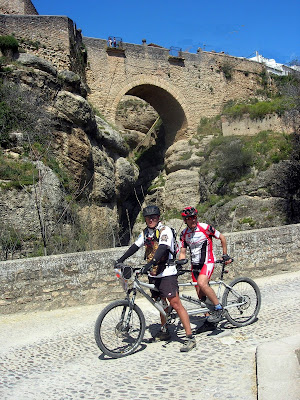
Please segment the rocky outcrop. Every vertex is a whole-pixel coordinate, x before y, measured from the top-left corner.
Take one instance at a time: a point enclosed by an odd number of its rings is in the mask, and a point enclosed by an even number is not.
[[[204,158],[202,154],[204,149],[202,145],[201,148],[197,147],[188,141],[186,140],[180,140],[169,147],[166,153],[165,163],[166,172],[171,173],[180,170],[186,170],[199,168],[202,163]]]
[[[36,180],[36,185],[29,186],[25,187],[21,190],[16,189],[6,190],[0,189],[0,216],[2,228],[15,227],[19,234],[31,238],[35,242],[39,235],[40,227],[38,216],[38,207],[43,203],[43,218],[44,222],[47,227],[47,233],[51,233],[55,224],[57,214],[61,214],[65,205],[64,194],[61,184],[56,174],[48,167],[40,161],[35,163],[36,167],[40,172],[40,181]]]
[[[127,156],[129,151],[123,136],[119,135],[121,134],[113,128],[103,119],[97,116],[95,118],[97,124],[98,130],[96,130],[96,136],[97,142],[102,143],[106,150],[111,151],[112,155],[115,153],[125,156]]]
[[[153,181],[153,185],[145,200],[144,205],[151,202],[156,202],[162,209],[167,218],[171,211],[175,218],[174,210],[177,210],[178,219],[180,216],[179,210],[188,205],[199,207],[202,220],[212,224],[222,231],[227,232],[278,226],[297,221],[300,210],[299,196],[290,194],[297,192],[295,176],[299,173],[299,164],[294,165],[289,161],[282,161],[277,164],[273,164],[265,170],[259,171],[252,167],[252,174],[245,179],[230,183],[230,187],[220,196],[220,190],[224,184],[215,172],[216,160],[220,157],[217,152],[205,153],[205,147],[213,137],[208,136],[199,142],[196,137],[191,140],[181,140],[171,146],[166,153],[165,173],[161,175]],[[209,199],[211,205],[204,211]],[[180,218],[177,223],[171,222],[178,226],[180,222]],[[235,157],[234,153],[228,156]]]
[[[158,113],[154,110],[152,106],[146,102],[133,96],[124,96],[120,102],[117,110],[116,121],[118,125],[121,129],[132,130],[138,131],[146,134],[158,117]]]
[[[119,220],[118,203],[124,201],[135,185],[138,174],[137,167],[126,159],[128,148],[122,135],[101,118],[96,116],[84,96],[85,92],[78,76],[70,71],[57,71],[50,62],[35,56],[20,54],[18,58],[19,66],[12,66],[10,71],[5,74],[4,79],[28,89],[37,94],[42,94],[42,98],[47,100],[42,105],[49,114],[54,124],[49,142],[58,162],[73,180],[71,196],[78,206],[72,208],[73,220],[77,220],[80,224],[78,228],[88,236],[88,248],[108,247],[118,243]],[[3,226],[22,227],[22,232],[38,238],[40,230],[34,193],[34,185],[29,185],[22,189],[4,190],[0,188],[1,218]],[[45,223],[49,229],[60,221],[61,226],[66,237],[68,232],[66,219],[61,217],[70,212],[64,188],[54,172],[48,167],[40,163],[39,168],[44,177],[41,181],[42,194],[38,200],[43,204],[43,213],[46,219]],[[12,132],[10,138],[12,147],[7,154],[15,152],[19,158],[27,138],[20,132]]]
[[[32,54],[24,53],[19,53],[16,58],[16,61],[28,67],[31,67],[48,73],[55,76],[57,75],[57,69],[53,66],[51,62],[42,58],[36,56]]]

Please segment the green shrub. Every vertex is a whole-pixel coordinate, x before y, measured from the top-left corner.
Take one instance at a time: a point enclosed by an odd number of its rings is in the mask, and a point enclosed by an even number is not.
[[[244,114],[249,114],[249,116],[252,120],[257,119],[262,119],[266,115],[275,113],[282,116],[284,112],[293,108],[294,106],[293,102],[285,97],[276,97],[269,101],[256,101],[251,103],[247,103],[231,104],[225,106],[223,110],[223,114],[231,118],[236,119],[241,118]]]
[[[163,217],[164,220],[176,219],[181,218],[181,212],[179,210],[175,209],[168,209],[166,210],[165,211]]]
[[[233,199],[235,197],[231,195],[225,195],[225,196],[213,194],[209,196],[207,200],[203,202],[198,204],[196,207],[198,211],[198,213],[200,217],[206,213],[212,206],[217,205],[215,206],[220,207],[222,206]]]
[[[14,51],[14,52],[18,50],[18,46],[19,46],[17,39],[14,37],[9,35],[7,36],[0,36],[0,47],[1,51],[5,53],[6,51],[10,50]]]
[[[233,65],[231,63],[227,62],[223,62],[223,63],[220,67],[220,69],[223,73],[225,77],[227,80],[231,80],[232,79]]]
[[[197,128],[197,134],[200,135],[214,135],[219,134],[222,132],[221,123],[221,118],[219,114],[218,116],[211,118],[207,118],[205,117],[201,118],[200,122]]]
[[[254,154],[253,164],[257,169],[262,170],[266,169],[271,164],[280,162],[280,161],[289,159],[290,155],[292,151],[292,137],[293,136],[281,133],[277,133],[270,131],[261,131],[255,136],[244,139],[245,147]]]
[[[190,159],[192,154],[192,151],[188,151],[190,152],[183,153],[180,157],[180,160],[184,161]]]
[[[244,217],[244,218],[239,220],[239,222],[238,220],[239,224],[248,224],[252,227],[254,227],[256,225],[256,221],[254,220],[250,217]]]
[[[37,176],[37,171],[33,164],[30,162],[19,160],[5,156],[1,150],[0,153],[0,179],[8,182],[1,182],[1,187],[6,189],[15,188],[20,188],[27,185],[32,185]]]
[[[27,138],[31,143],[38,142],[42,145],[49,141],[49,136],[52,126],[52,119],[50,114],[46,110],[43,100],[29,90],[23,90],[21,86],[14,83],[0,82],[0,145],[7,145],[7,134],[14,130],[23,132]]]
[[[155,189],[159,187],[164,187],[166,182],[166,177],[164,175],[160,174],[158,178],[156,179],[155,183],[152,184],[148,189],[149,193],[150,192]]]
[[[9,254],[13,255],[16,251],[19,251],[22,247],[22,242],[20,233],[13,226],[9,225],[3,225],[1,226],[0,235],[0,249],[1,259],[7,260]]]

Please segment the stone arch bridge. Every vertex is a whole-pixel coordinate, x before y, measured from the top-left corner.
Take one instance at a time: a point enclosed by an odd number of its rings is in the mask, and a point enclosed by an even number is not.
[[[109,48],[106,40],[84,37],[83,41],[87,50],[87,68],[86,73],[89,90],[89,100],[111,123],[115,123],[116,111],[121,98],[125,95],[133,95],[146,101],[159,113],[165,128],[167,146],[182,138],[186,138],[195,133],[201,117],[212,117],[219,114],[224,104],[231,99],[245,99],[254,96],[259,86],[258,76],[262,69],[261,65],[247,59],[230,56],[222,53],[206,52],[201,51],[196,54],[181,52],[175,57],[171,55],[168,49],[149,45],[145,43],[141,45],[122,43],[120,48]]]
[[[83,37],[73,21],[63,16],[46,16],[38,15],[30,0],[23,1],[15,0],[11,2],[5,1],[0,8],[0,35],[14,34],[17,39],[22,39],[22,45],[28,51],[50,60],[59,69],[69,69],[86,76],[89,93],[89,100],[111,123],[115,123],[117,106],[121,98],[126,94],[134,95],[148,102],[159,114],[164,124],[167,146],[181,138],[184,138],[195,132],[202,117],[211,117],[220,113],[225,102],[234,99],[247,99],[254,96],[260,85],[259,73],[264,69],[261,64],[242,58],[235,57],[220,53],[200,51],[196,54],[185,52],[178,52],[175,57],[168,49],[154,45],[122,43],[116,48],[109,46],[107,40]],[[87,68],[81,61],[87,55]],[[82,41],[86,50],[83,58],[82,50]],[[38,44],[35,48],[30,43]]]

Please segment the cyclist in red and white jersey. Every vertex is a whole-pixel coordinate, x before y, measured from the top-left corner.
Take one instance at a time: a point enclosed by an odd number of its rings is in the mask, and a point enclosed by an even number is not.
[[[214,306],[214,311],[209,315],[208,315],[204,325],[201,327],[203,331],[216,328],[216,324],[222,318],[223,308],[218,299],[214,291],[209,285],[208,283],[214,269],[215,256],[213,250],[213,238],[220,240],[223,251],[223,259],[227,264],[232,261],[227,252],[227,244],[225,236],[213,227],[205,223],[199,223],[197,218],[198,212],[194,207],[187,207],[182,210],[181,215],[187,226],[180,234],[180,242],[181,246],[178,260],[186,258],[186,249],[189,248],[191,257],[192,273],[192,277],[193,281],[198,283],[196,289],[199,299],[204,299],[206,295]],[[194,269],[199,270],[199,272],[193,271]]]

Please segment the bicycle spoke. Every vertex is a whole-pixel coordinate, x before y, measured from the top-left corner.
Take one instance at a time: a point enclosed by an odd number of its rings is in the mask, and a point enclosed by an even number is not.
[[[145,328],[144,323],[143,316],[139,315],[142,314],[136,306],[131,310],[126,301],[120,301],[120,302],[110,307],[100,314],[96,323],[95,330],[95,339],[100,349],[106,354],[113,357],[120,357],[124,355],[131,354],[136,349],[143,337]]]
[[[247,278],[238,278],[230,284],[231,288],[227,288],[224,293],[223,300],[223,305],[225,308],[225,316],[233,325],[238,326],[243,326],[249,324],[254,321],[259,311],[260,305],[260,293],[258,288],[256,284],[251,279]]]

